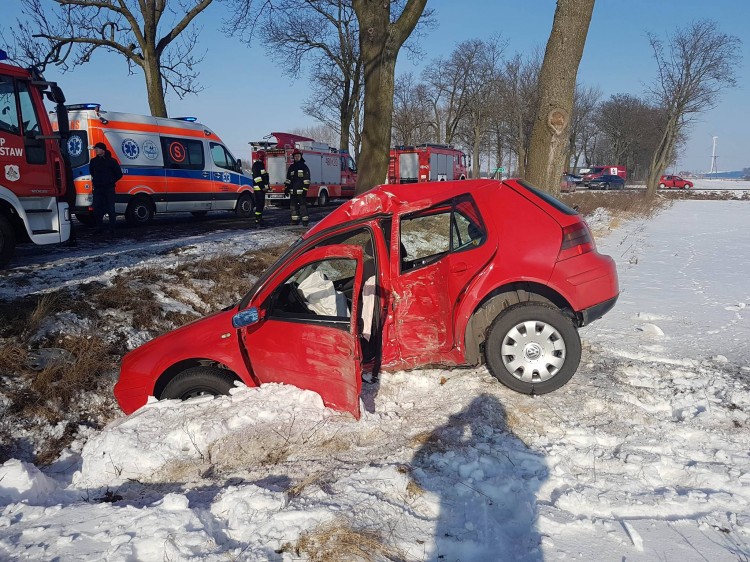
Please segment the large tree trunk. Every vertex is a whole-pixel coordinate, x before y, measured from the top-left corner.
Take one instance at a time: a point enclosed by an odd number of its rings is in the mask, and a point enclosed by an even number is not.
[[[360,50],[365,72],[365,94],[362,148],[358,165],[359,172],[355,194],[361,194],[386,180],[388,166],[392,119],[395,76],[395,66],[399,50],[416,25],[423,12],[427,0],[408,0],[399,19],[391,24],[391,3],[380,0],[353,0],[353,5],[359,24]]]
[[[151,115],[157,117],[168,117],[165,99],[159,60],[155,53],[145,58],[143,67],[147,91],[148,101]]]
[[[558,0],[552,28],[539,77],[540,99],[532,132],[525,177],[532,183],[550,193],[557,194],[568,144],[568,135],[577,73],[587,34],[595,0]]]
[[[670,162],[672,156],[672,152],[679,130],[679,126],[676,117],[670,116],[667,121],[663,134],[653,156],[649,167],[647,179],[647,188],[645,194],[646,199],[655,197],[659,181]]]

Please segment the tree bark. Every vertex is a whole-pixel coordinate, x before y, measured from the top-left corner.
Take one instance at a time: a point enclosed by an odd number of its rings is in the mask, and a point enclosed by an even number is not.
[[[398,53],[403,43],[412,32],[424,10],[427,0],[408,0],[400,16],[395,22],[391,22],[391,3],[380,0],[353,0],[353,5],[359,24],[360,46],[365,75],[364,79],[365,91],[362,147],[358,165],[359,172],[355,194],[361,194],[386,180],[390,146],[395,78],[395,67]]]
[[[568,134],[573,104],[573,97],[578,69],[588,31],[595,0],[558,0],[551,33],[547,45],[539,79],[540,99],[532,132],[525,177],[533,184],[552,194],[559,194],[559,186],[568,144]]]

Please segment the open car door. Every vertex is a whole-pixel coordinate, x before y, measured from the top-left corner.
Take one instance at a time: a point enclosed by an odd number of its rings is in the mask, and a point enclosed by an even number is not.
[[[269,284],[269,290],[264,290],[250,306],[258,306],[259,321],[239,331],[247,354],[250,370],[260,383],[276,382],[289,384],[319,393],[327,407],[352,413],[357,420],[360,416],[359,399],[361,388],[361,351],[358,337],[363,264],[362,248],[354,245],[331,245],[309,250],[284,266]]]

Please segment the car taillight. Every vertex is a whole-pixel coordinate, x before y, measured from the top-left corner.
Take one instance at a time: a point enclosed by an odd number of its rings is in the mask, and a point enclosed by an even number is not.
[[[595,250],[595,244],[587,225],[583,222],[581,222],[564,227],[561,247],[557,259],[560,261],[586,253]]]

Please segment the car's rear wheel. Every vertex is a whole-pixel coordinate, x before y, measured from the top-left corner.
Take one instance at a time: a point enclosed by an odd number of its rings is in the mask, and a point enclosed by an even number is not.
[[[664,189],[666,187],[664,183],[660,183],[658,187],[661,189]]]
[[[329,202],[329,196],[327,191],[323,190],[321,190],[318,195],[317,201],[317,205],[323,207],[321,206],[326,206]]]
[[[150,198],[145,195],[136,195],[130,202],[127,207],[125,214],[126,222],[132,225],[141,225],[149,223],[153,219],[154,213],[154,207]]]
[[[234,386],[236,378],[231,372],[215,367],[199,366],[187,369],[173,378],[167,385],[161,395],[159,399],[177,399],[184,400],[205,395],[227,395]]]
[[[254,204],[252,195],[248,192],[243,192],[239,197],[236,204],[235,211],[236,215],[241,218],[249,218],[253,215]]]
[[[579,366],[581,354],[581,344],[577,329],[570,320],[560,310],[547,305],[523,303],[509,308],[496,317],[489,329],[485,345],[485,359],[490,373],[501,382],[513,390],[526,394],[544,394],[560,388],[570,380]]]

